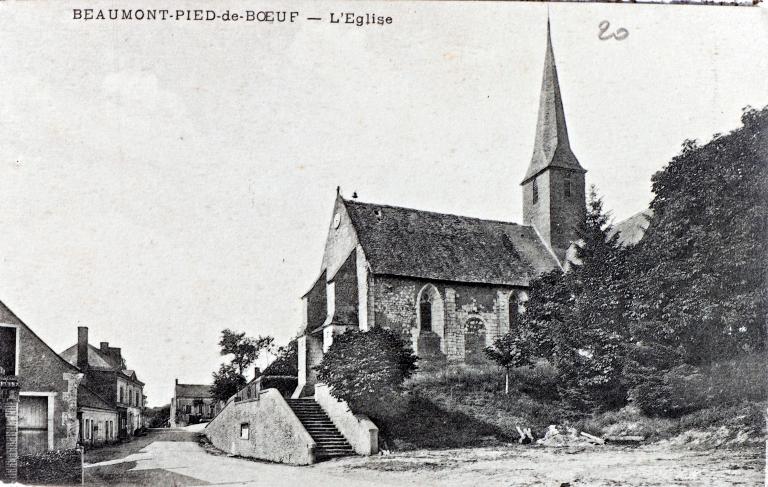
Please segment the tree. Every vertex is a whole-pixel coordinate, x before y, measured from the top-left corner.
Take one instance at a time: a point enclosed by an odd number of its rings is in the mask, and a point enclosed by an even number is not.
[[[509,395],[509,379],[510,369],[532,364],[531,359],[531,340],[529,336],[521,335],[518,330],[508,332],[495,340],[493,346],[485,348],[485,353],[487,357],[505,370],[505,394]]]
[[[392,415],[398,403],[404,380],[412,375],[416,368],[417,358],[399,335],[391,330],[376,327],[369,331],[350,330],[335,337],[332,343],[319,365],[314,368],[318,373],[318,380],[329,385],[331,394],[336,398],[347,402],[353,411],[367,414],[373,417],[386,417]]]
[[[265,368],[264,375],[269,376],[298,376],[298,344],[296,339],[293,339],[285,346],[277,348],[276,359]]]
[[[263,373],[264,377],[262,383],[262,388],[274,388],[278,390],[285,396],[289,396],[296,389],[298,382],[298,344],[296,339],[293,339],[285,346],[277,348],[276,359],[266,367]]]
[[[213,383],[210,389],[211,395],[218,401],[226,401],[232,396],[245,386],[247,382],[244,376],[237,370],[236,366],[229,364],[222,364],[217,372],[213,372]]]
[[[768,218],[768,106],[761,110],[745,109],[742,116],[743,126],[726,135],[716,135],[705,145],[686,140],[680,154],[652,178],[652,189],[655,195],[650,207],[654,211],[648,230],[631,255],[633,298],[628,317],[632,322],[634,339],[648,345],[654,344],[679,352],[683,361],[690,364],[704,364],[740,353],[764,350],[765,345],[768,297]]]
[[[212,395],[218,400],[226,401],[246,384],[245,370],[257,360],[262,351],[268,351],[273,347],[274,339],[270,336],[254,338],[247,337],[243,331],[239,333],[227,328],[222,331],[219,343],[221,356],[232,355],[230,363],[222,364],[217,372],[213,372],[213,384],[211,388]]]
[[[575,258],[568,272],[553,271],[543,275],[531,283],[529,298],[521,325],[531,338],[537,354],[550,360],[560,373],[560,395],[575,407],[582,409],[619,406],[626,400],[626,392],[622,378],[625,349],[625,337],[623,319],[628,300],[625,269],[626,252],[618,242],[618,235],[612,235],[609,217],[603,210],[603,205],[593,186],[590,191],[586,218],[577,231],[580,240],[576,247]]]
[[[274,338],[270,336],[254,338],[246,337],[244,332],[239,333],[227,328],[223,330],[219,343],[221,355],[233,355],[231,362],[236,367],[240,375],[244,376],[245,370],[258,359],[262,351],[269,351],[272,347],[274,342]]]

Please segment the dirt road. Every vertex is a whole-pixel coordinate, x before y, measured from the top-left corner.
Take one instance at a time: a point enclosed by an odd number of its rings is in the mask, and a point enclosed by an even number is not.
[[[86,485],[137,485],[168,486],[175,485],[320,486],[394,486],[398,485],[431,486],[559,486],[565,484],[572,486],[750,486],[763,484],[764,462],[761,449],[700,451],[678,450],[653,446],[639,448],[601,447],[573,448],[511,447],[429,451],[424,450],[372,457],[351,457],[304,467],[290,466],[211,455],[198,446],[195,432],[176,430],[154,430],[145,438],[107,450],[97,450],[86,455]]]

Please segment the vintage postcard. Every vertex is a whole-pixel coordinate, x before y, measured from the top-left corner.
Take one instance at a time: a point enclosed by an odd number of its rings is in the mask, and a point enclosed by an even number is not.
[[[768,21],[765,6],[746,1],[726,5],[469,1],[5,1],[0,6],[0,483],[22,485],[157,486],[206,485],[300,486],[671,486],[758,485],[765,482],[768,284]]]

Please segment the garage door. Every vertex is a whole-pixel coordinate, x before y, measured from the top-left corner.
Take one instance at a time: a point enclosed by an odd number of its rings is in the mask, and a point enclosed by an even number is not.
[[[45,396],[21,396],[19,404],[19,425],[18,429],[19,437],[19,455],[43,452],[48,451],[48,398]]]

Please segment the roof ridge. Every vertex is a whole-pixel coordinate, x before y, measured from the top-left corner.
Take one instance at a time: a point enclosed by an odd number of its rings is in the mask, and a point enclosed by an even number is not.
[[[400,210],[405,210],[442,216],[451,216],[464,219],[469,219],[483,222],[498,223],[528,228],[533,228],[533,225],[527,225],[514,222],[463,215],[452,213],[447,213],[429,210],[423,210],[415,208],[376,203],[364,202],[342,198],[342,200],[345,204],[350,203],[354,205],[371,206]]]

